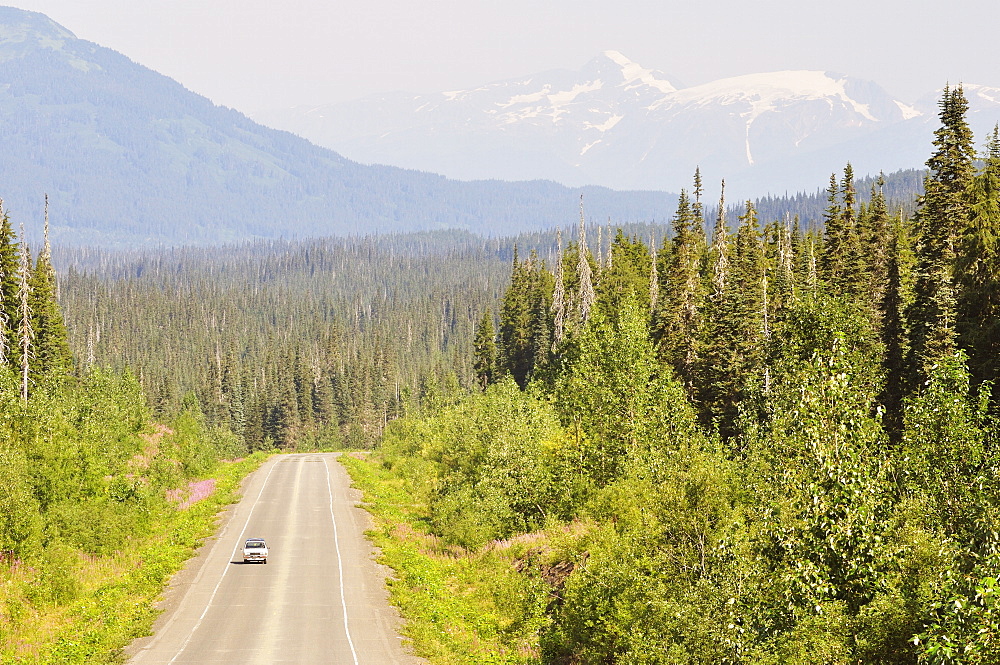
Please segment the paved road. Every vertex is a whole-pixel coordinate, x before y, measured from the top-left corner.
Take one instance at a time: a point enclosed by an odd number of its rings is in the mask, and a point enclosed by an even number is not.
[[[386,601],[383,569],[373,562],[371,545],[363,535],[368,515],[355,506],[360,496],[349,488],[348,476],[333,454],[303,454],[273,457],[247,480],[242,501],[230,511],[218,537],[204,546],[195,561],[175,581],[166,601],[168,608],[154,627],[154,636],[137,641],[130,646],[131,663],[152,665],[217,664],[279,664],[414,665],[425,662],[406,653],[397,632],[398,618]],[[268,565],[242,563],[242,540],[253,535],[267,538],[270,551]]]

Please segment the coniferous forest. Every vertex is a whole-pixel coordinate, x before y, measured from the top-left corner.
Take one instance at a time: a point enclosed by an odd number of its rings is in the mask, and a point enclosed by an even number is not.
[[[924,188],[911,216],[888,204],[877,180],[862,203],[850,165],[831,178],[821,225],[791,219],[763,220],[748,201],[732,230],[723,200],[707,234],[701,176],[681,196],[669,236],[659,243],[618,232],[608,252],[590,252],[585,226],[563,242],[554,263],[531,255],[514,257],[510,285],[494,312],[483,314],[474,341],[474,372],[482,392],[390,423],[377,468],[355,465],[363,484],[390,504],[392,482],[421,497],[424,510],[395,506],[427,535],[414,541],[446,571],[451,556],[494,571],[494,587],[449,573],[454,594],[492,587],[494,599],[477,635],[491,635],[498,662],[587,663],[983,663],[1000,661],[996,574],[1000,565],[996,331],[999,265],[995,246],[1000,224],[1000,141],[995,130],[980,155],[965,121],[966,102],[961,88],[945,90]],[[426,572],[406,562],[388,521],[382,544],[405,573],[399,601],[430,626],[443,611],[426,588]],[[451,651],[471,663],[483,657],[475,641],[432,634],[418,633],[428,651]],[[516,570],[521,582],[504,577],[503,567]]]
[[[100,604],[129,596],[123,585],[159,585],[175,564],[149,561],[146,546],[161,534],[192,544],[199,530],[186,517],[205,477],[251,469],[221,461],[274,450],[371,449],[371,455],[347,461],[376,518],[375,538],[396,575],[390,586],[417,651],[436,663],[1000,663],[1000,611],[995,600],[1000,553],[998,318],[1000,303],[1000,136],[973,137],[966,122],[967,103],[960,87],[946,88],[920,196],[904,201],[880,179],[857,179],[849,164],[830,178],[821,215],[809,200],[743,202],[707,201],[701,172],[681,195],[669,227],[588,225],[583,200],[576,230],[499,240],[452,232],[135,252],[43,248],[35,258],[4,215],[0,239],[3,327],[0,444],[9,489],[0,495],[0,547],[3,557],[0,657],[81,662],[116,648],[108,636],[72,633],[71,620],[111,625]],[[141,630],[150,613],[118,614],[118,636]],[[57,646],[35,653],[18,641],[28,630]]]

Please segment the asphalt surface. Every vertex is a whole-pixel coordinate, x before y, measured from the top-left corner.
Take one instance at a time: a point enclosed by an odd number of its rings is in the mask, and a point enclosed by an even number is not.
[[[135,641],[129,649],[130,663],[155,665],[218,664],[277,664],[416,665],[426,662],[409,654],[398,633],[399,617],[386,600],[385,569],[374,562],[372,546],[364,537],[369,515],[356,506],[360,497],[334,454],[299,454],[273,457],[246,481],[242,501],[230,510],[218,535],[201,549],[198,556],[172,583],[165,600],[166,609],[154,628],[154,636]],[[269,548],[268,564],[243,564],[242,543],[247,537],[264,537]]]

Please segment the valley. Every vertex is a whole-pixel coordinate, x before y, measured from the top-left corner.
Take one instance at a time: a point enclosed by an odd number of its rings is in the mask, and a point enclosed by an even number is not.
[[[235,662],[562,665],[673,663],[946,665],[1000,662],[996,597],[1000,525],[1000,95],[986,84],[944,84],[925,99],[903,102],[871,80],[810,68],[739,74],[688,85],[608,49],[584,66],[430,93],[388,93],[279,113],[266,121],[303,134],[273,129],[73,32],[43,14],[2,6],[0,17],[0,419],[0,661],[17,665]],[[253,78],[287,55],[276,47],[288,27],[327,44],[342,25],[373,41],[406,12],[360,5],[307,28],[287,8],[246,2],[210,46],[266,28]],[[212,8],[176,4],[169,56],[187,55]],[[443,18],[429,8],[395,36],[425,38]],[[370,50],[319,71],[347,78]],[[332,17],[324,4],[304,15]]]

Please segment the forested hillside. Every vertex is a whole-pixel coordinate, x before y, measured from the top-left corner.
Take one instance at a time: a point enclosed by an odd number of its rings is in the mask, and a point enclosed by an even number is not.
[[[877,181],[862,204],[849,166],[831,184],[822,229],[806,229],[787,218],[763,221],[748,201],[733,234],[723,213],[706,235],[701,198],[682,193],[669,238],[650,247],[642,238],[616,235],[610,253],[593,253],[583,225],[552,262],[523,254],[514,259],[511,282],[496,311],[483,315],[475,339],[475,371],[483,391],[390,423],[377,463],[353,465],[380,518],[379,541],[399,578],[392,586],[422,650],[447,662],[574,663],[984,663],[1000,661],[996,601],[1000,492],[996,417],[998,264],[995,243],[1000,227],[1000,138],[994,130],[978,166],[962,88],[945,90],[927,177],[913,217],[889,207]]]
[[[662,192],[621,192],[599,187],[570,189],[549,181],[511,183],[496,181],[460,182],[430,173],[354,162],[293,135],[261,126],[232,109],[224,108],[116,52],[79,38],[43,15],[0,6],[0,112],[4,125],[4,159],[0,161],[0,180],[7,205],[23,221],[40,209],[43,192],[51,195],[53,213],[52,236],[56,244],[124,247],[226,244],[258,238],[308,238],[462,228],[493,236],[551,227],[584,191],[595,214],[640,222],[667,218],[676,196]]]

